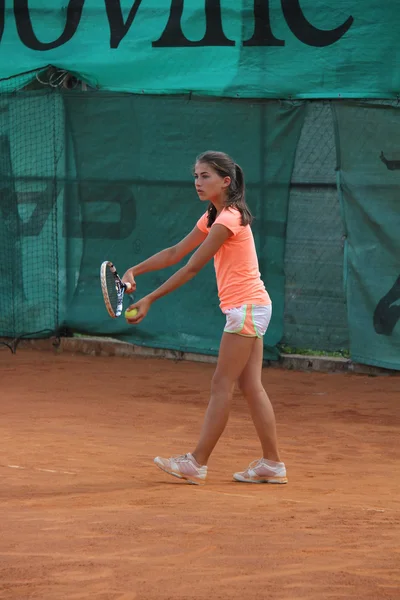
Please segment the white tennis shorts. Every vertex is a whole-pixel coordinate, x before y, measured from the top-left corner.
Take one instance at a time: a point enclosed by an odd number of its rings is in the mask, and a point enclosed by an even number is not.
[[[236,308],[227,309],[224,313],[226,316],[226,324],[224,330],[224,332],[236,334],[249,337],[256,337],[260,338],[264,336],[266,332],[270,322],[272,314],[272,305],[259,305],[247,304]]]

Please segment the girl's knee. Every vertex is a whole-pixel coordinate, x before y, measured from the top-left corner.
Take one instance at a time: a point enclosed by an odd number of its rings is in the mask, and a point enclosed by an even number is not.
[[[261,381],[257,381],[241,380],[239,378],[238,385],[239,389],[245,397],[252,397],[261,393],[265,390],[264,389]]]
[[[212,393],[225,393],[229,394],[233,392],[235,382],[225,375],[218,374],[217,370],[212,378],[211,385],[211,389]]]

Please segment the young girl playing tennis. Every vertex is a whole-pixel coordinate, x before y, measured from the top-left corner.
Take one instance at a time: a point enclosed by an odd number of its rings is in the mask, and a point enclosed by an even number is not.
[[[260,276],[254,240],[250,226],[252,217],[245,200],[245,185],[242,169],[225,153],[208,151],[197,157],[195,168],[195,187],[200,200],[209,202],[208,208],[191,232],[179,243],[158,253],[141,263],[131,268],[124,274],[123,281],[136,287],[135,277],[144,273],[164,268],[176,264],[185,256],[198,247],[187,263],[158,288],[131,306],[138,311],[135,317],[127,321],[132,324],[140,323],[156,300],[170,293],[190,280],[214,257],[214,262],[221,310],[226,316],[226,324],[221,341],[217,365],[211,384],[211,396],[197,445],[191,453],[167,458],[155,457],[154,462],[160,468],[170,474],[196,484],[205,483],[209,458],[227,424],[236,381],[248,403],[252,419],[261,443],[263,458],[252,462],[246,470],[233,474],[234,479],[241,482],[287,484],[286,470],[278,451],[274,411],[261,382],[263,351],[263,337],[271,319],[271,301]]]

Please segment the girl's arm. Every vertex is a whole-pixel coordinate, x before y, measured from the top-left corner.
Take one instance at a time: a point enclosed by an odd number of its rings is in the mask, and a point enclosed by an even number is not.
[[[162,269],[173,265],[179,262],[182,258],[188,254],[203,242],[207,235],[196,226],[189,234],[176,245],[161,251],[155,254],[144,261],[128,269],[122,278],[123,283],[129,283],[134,287],[136,287],[134,279],[137,276],[149,272]]]
[[[185,266],[180,269],[163,284],[147,296],[146,296],[138,302],[131,305],[129,309],[135,308],[139,311],[134,318],[129,319],[129,323],[137,324],[145,317],[152,303],[162,297],[170,293],[190,280],[209,262],[223,244],[233,234],[223,225],[215,224],[207,237]]]

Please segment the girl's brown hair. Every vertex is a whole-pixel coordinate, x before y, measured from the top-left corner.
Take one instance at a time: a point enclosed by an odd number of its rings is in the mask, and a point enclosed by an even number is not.
[[[196,162],[207,164],[212,168],[222,177],[229,176],[231,180],[226,201],[226,208],[233,207],[240,211],[241,217],[241,224],[244,226],[252,223],[253,218],[250,210],[246,202],[245,195],[245,183],[243,171],[239,165],[235,163],[231,157],[223,152],[211,151],[207,151],[196,157]],[[207,227],[211,227],[216,218],[217,210],[211,202],[208,208],[208,218]]]

